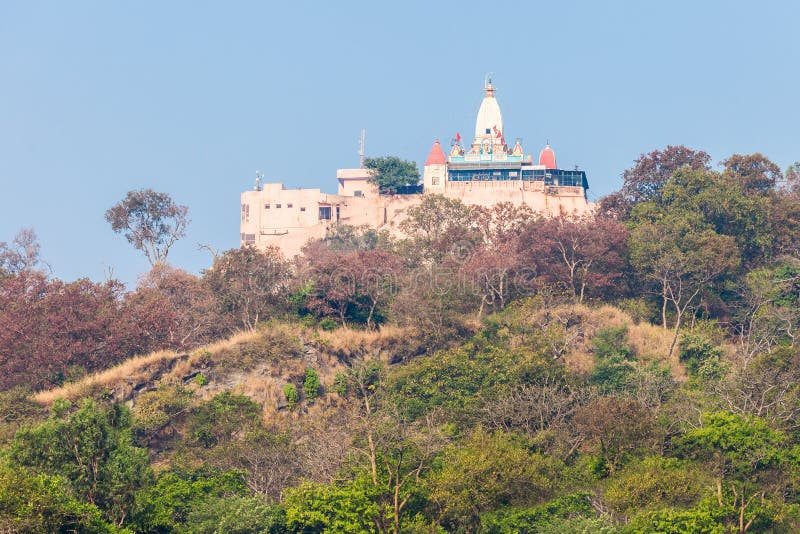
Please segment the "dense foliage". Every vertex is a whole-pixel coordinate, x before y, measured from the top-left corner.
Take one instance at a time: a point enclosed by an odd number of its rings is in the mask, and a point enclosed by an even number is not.
[[[800,163],[784,173],[761,154],[729,156],[715,172],[708,154],[682,146],[643,154],[627,172],[621,190],[603,200],[595,218],[544,218],[508,203],[482,209],[431,194],[408,212],[401,240],[371,229],[337,226],[292,262],[275,250],[240,249],[222,252],[200,277],[159,263],[129,292],[118,282],[62,281],[47,275],[33,231],[26,230],[0,248],[0,532],[467,533],[654,533],[797,532],[800,527],[800,301]],[[43,406],[29,394],[108,368],[137,353],[168,348],[188,353],[175,358],[175,371],[154,366],[147,384],[121,376],[121,385],[72,390],[74,402],[58,399]],[[247,342],[209,344],[239,330],[250,332]]]
[[[368,169],[373,172],[369,182],[376,185],[381,194],[392,194],[396,193],[403,187],[417,185],[420,178],[416,163],[399,158],[395,156],[384,156],[382,157],[371,157],[364,160],[364,168]]]

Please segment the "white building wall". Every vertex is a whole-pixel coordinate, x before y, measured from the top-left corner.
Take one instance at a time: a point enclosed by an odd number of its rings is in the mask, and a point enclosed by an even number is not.
[[[324,238],[330,227],[336,223],[357,226],[365,225],[380,230],[386,230],[396,237],[402,236],[399,226],[408,208],[421,203],[422,195],[380,195],[374,190],[360,197],[322,193],[320,189],[287,189],[280,183],[264,184],[262,191],[248,191],[241,194],[242,211],[241,234],[242,245],[250,244],[262,248],[278,246],[288,258],[297,255],[309,240]],[[517,206],[525,204],[535,211],[548,216],[580,216],[594,211],[594,205],[587,202],[582,187],[546,187],[543,182],[517,181],[486,181],[462,182],[444,181],[445,187],[440,191],[432,191],[471,205],[490,207],[500,202],[509,202]],[[365,184],[355,175],[340,182],[340,192],[351,193]],[[330,207],[330,219],[320,219],[320,207]]]

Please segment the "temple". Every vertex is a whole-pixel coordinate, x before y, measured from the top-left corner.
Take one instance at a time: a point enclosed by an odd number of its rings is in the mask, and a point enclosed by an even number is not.
[[[402,235],[399,226],[407,209],[419,203],[426,194],[436,194],[458,199],[466,204],[490,207],[500,202],[509,202],[515,205],[526,205],[545,216],[582,216],[595,208],[587,199],[588,182],[584,171],[558,169],[554,151],[548,143],[534,160],[533,155],[526,154],[519,139],[510,148],[505,139],[503,119],[491,80],[487,79],[475,126],[475,135],[471,143],[465,146],[459,133],[453,140],[447,154],[437,139],[434,143],[423,166],[422,184],[409,186],[392,195],[379,194],[378,187],[370,182],[370,170],[363,168],[337,170],[338,189],[336,194],[323,193],[320,189],[287,189],[280,183],[256,184],[255,189],[241,194],[241,244],[262,247],[277,246],[288,256],[297,255],[308,239],[323,238],[332,224],[364,225],[387,230],[394,235]]]

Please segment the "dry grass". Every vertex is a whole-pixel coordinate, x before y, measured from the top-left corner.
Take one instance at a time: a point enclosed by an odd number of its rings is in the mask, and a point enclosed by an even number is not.
[[[572,327],[574,340],[570,349],[565,355],[565,363],[571,371],[579,373],[589,372],[594,366],[591,341],[598,331],[607,328],[627,327],[627,339],[637,358],[643,361],[657,361],[667,365],[671,370],[675,380],[682,380],[686,378],[685,370],[679,362],[677,352],[668,358],[669,349],[674,331],[646,323],[638,323],[625,311],[609,305],[594,307],[583,305],[560,305],[542,312],[554,317],[560,317],[563,322],[568,316],[572,323],[579,326]]]
[[[282,387],[288,381],[296,382],[308,365],[314,367],[326,387],[330,387],[336,372],[343,369],[343,362],[354,358],[377,357],[389,362],[394,355],[416,351],[421,338],[414,328],[390,326],[368,331],[340,328],[330,332],[310,330],[296,324],[274,323],[262,329],[237,333],[230,337],[196,349],[187,354],[170,351],[160,351],[132,358],[116,366],[56,389],[42,391],[34,395],[34,400],[44,406],[49,406],[58,398],[73,400],[107,389],[113,390],[116,396],[131,400],[135,394],[134,387],[151,382],[180,380],[210,363],[215,375],[208,387],[202,388],[201,398],[234,387],[264,405],[266,413],[283,394]],[[685,379],[685,371],[676,354],[667,358],[673,331],[645,323],[637,324],[629,314],[613,306],[562,305],[534,311],[527,319],[539,324],[553,320],[566,324],[570,346],[564,355],[566,365],[572,372],[589,373],[594,365],[591,341],[600,329],[626,327],[629,344],[639,359],[645,361],[658,361],[667,364],[677,380]],[[249,351],[257,358],[258,368],[240,367],[237,358]],[[310,354],[303,353],[308,346],[312,348]]]
[[[62,387],[38,392],[32,397],[35,401],[44,406],[49,406],[58,398],[73,400],[80,398],[99,388],[112,388],[123,382],[140,382],[149,380],[157,372],[167,367],[171,367],[165,377],[170,378],[184,375],[190,371],[193,366],[206,353],[216,353],[256,339],[260,333],[256,331],[246,331],[237,333],[230,337],[199,348],[186,355],[168,350],[157,351],[146,355],[136,356],[108,369],[88,376],[76,382],[67,384]]]
[[[173,351],[158,351],[147,355],[137,356],[125,361],[118,365],[86,377],[78,381],[55,389],[40,391],[33,396],[33,400],[48,407],[54,400],[61,398],[72,400],[79,398],[96,387],[110,386],[124,380],[129,380],[139,378],[144,378],[147,373],[142,371],[148,368],[176,358],[178,354]]]
[[[314,335],[316,348],[322,353],[326,353],[340,361],[348,361],[366,358],[375,358],[390,363],[405,361],[413,357],[427,352],[428,348],[424,339],[417,329],[412,327],[388,326],[383,326],[376,330],[365,331],[342,328],[329,332],[319,332]]]
[[[396,326],[384,326],[376,330],[358,330],[347,328],[340,328],[330,332],[321,331],[318,335],[323,346],[333,352],[354,353],[365,349],[385,347],[407,337],[409,333],[408,329]]]

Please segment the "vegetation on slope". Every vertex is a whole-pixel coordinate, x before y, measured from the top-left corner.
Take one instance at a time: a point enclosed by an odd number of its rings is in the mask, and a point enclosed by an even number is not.
[[[0,371],[0,530],[23,532],[469,532],[484,533],[565,532],[652,533],[793,532],[800,529],[800,426],[800,351],[796,343],[800,270],[797,167],[784,175],[760,154],[728,157],[721,173],[710,170],[708,154],[672,146],[638,158],[620,192],[604,199],[596,219],[539,219],[527,209],[504,205],[485,211],[432,195],[409,213],[400,242],[367,229],[338,227],[291,264],[274,250],[243,249],[222,253],[201,278],[158,264],[133,292],[114,282],[61,282],[42,273],[32,232],[0,248]]]

